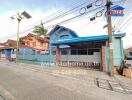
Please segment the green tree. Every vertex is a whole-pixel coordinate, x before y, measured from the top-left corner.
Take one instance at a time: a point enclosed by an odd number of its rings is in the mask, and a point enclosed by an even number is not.
[[[19,43],[22,44],[24,44],[24,40],[23,42],[24,37],[20,37],[19,39]]]
[[[39,35],[47,36],[47,34],[48,30],[44,28],[42,21],[41,24],[34,27],[33,33],[36,33],[34,34],[41,36]]]

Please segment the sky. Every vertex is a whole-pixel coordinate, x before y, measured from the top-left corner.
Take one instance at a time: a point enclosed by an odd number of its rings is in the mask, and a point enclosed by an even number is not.
[[[30,32],[32,32],[32,30],[28,30],[36,25],[40,24],[41,19],[43,19],[42,21],[48,20],[49,18],[53,18],[57,13],[54,12],[60,11],[64,12],[82,3],[87,1],[87,4],[85,6],[90,3],[96,0],[0,0],[0,5],[1,3],[0,10],[0,42],[4,42],[9,39],[14,39],[16,38],[17,22],[16,20],[11,20],[10,18],[11,16],[15,16],[17,12],[21,12],[26,11],[33,17],[30,19],[24,19],[21,21],[20,28],[20,36],[23,36],[29,33]],[[90,13],[86,16],[80,18],[76,20],[68,21],[70,22],[59,24],[61,25],[69,28],[75,31],[78,35],[83,37],[86,36],[100,35],[107,34],[107,28],[103,29],[103,26],[106,25],[106,18],[104,15],[100,17],[96,18],[96,20],[92,21],[89,20],[89,18],[93,17],[95,14],[103,8],[102,8]],[[114,0],[112,1],[115,2],[117,1],[120,3],[116,3],[121,6],[125,7],[125,13],[124,17],[116,18],[112,17],[113,26],[117,32],[117,34],[120,29],[121,33],[126,32],[126,36],[123,39],[124,43],[123,41],[124,48],[128,48],[128,47],[132,46],[132,33],[131,29],[132,25],[131,23],[132,19],[132,9],[130,9],[132,5],[132,4],[131,0],[126,0],[128,2],[127,3],[123,2],[120,2],[119,1],[126,1],[124,0]],[[52,22],[43,25],[46,27],[52,25],[53,25],[64,20],[72,17],[76,15],[78,15],[80,10],[83,6],[82,5],[77,11]],[[95,5],[94,7],[89,9],[90,10],[91,10],[97,7]],[[51,28],[48,28],[48,30],[51,30]],[[100,5],[100,2],[96,2],[99,3]],[[105,0],[102,1],[105,2]],[[29,31],[24,31],[27,30]],[[127,22],[128,20],[128,24]]]

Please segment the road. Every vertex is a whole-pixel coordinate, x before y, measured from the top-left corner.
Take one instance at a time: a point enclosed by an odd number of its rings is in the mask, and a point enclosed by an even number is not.
[[[18,64],[10,63],[4,63],[0,62],[0,100],[131,100],[132,96],[132,95],[125,94],[107,90],[99,88],[95,85],[93,83],[89,84],[87,82],[72,78],[68,77],[58,76],[54,74],[49,70],[51,69],[42,69],[44,70],[35,69],[35,70],[30,68],[29,65]]]

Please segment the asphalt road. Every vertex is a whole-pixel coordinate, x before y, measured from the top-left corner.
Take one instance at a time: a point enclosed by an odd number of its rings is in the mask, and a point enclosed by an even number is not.
[[[19,65],[11,63],[12,64],[7,63],[5,64],[0,62],[0,100],[131,100],[132,95],[129,95],[118,93],[111,91],[98,88],[96,85],[91,84],[91,86],[87,83],[84,81],[82,81],[70,78],[53,75],[51,72],[46,69],[44,69],[43,71],[33,70],[29,69],[31,68],[26,68],[26,66],[24,65]]]

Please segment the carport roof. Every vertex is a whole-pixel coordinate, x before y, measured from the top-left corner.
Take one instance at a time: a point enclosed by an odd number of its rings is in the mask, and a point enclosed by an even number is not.
[[[99,41],[107,41],[108,39],[108,35],[99,35],[101,36],[96,36],[82,37],[73,38],[65,39],[60,39],[56,42],[53,42],[50,44],[55,45],[59,45],[68,44],[75,43],[86,42]],[[125,33],[121,34],[113,34],[114,37],[119,37],[120,38],[125,36]]]

